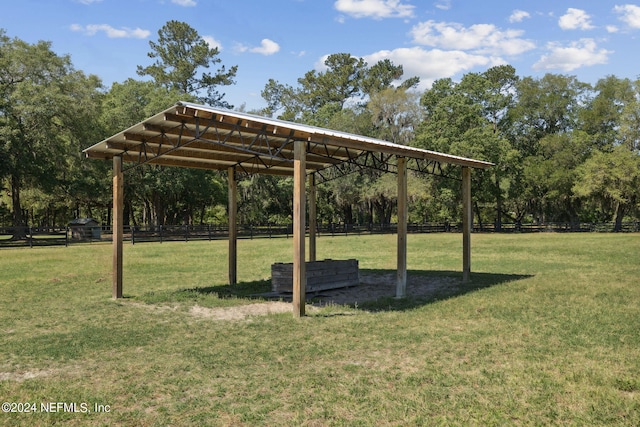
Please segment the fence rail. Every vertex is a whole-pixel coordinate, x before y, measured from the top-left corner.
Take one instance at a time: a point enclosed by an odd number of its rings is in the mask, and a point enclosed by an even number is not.
[[[0,247],[45,246],[61,245],[68,246],[69,242],[69,227],[9,227],[7,228],[0,228]]]
[[[27,247],[60,245],[68,246],[72,244],[112,241],[111,227],[102,227],[81,232],[71,227],[0,227],[0,247]],[[124,226],[124,240],[133,243],[200,240],[219,240],[228,238],[228,227],[223,225],[195,225],[143,227]],[[503,223],[500,229],[492,224],[486,224],[481,227],[476,224],[473,232],[527,233],[536,232],[613,232],[614,223],[556,223],[534,224]],[[317,236],[361,235],[366,234],[392,234],[397,232],[397,224],[319,224],[317,228]],[[244,239],[265,238],[287,238],[293,235],[293,225],[239,225],[238,230],[238,238]],[[408,233],[461,232],[461,224],[435,223],[422,223],[420,224],[408,224]],[[622,223],[622,232],[640,232],[640,221]]]

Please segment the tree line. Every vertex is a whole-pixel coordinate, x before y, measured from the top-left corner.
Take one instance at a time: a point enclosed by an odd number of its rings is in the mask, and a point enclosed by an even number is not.
[[[520,77],[510,65],[495,66],[483,72],[465,74],[460,80],[438,79],[427,91],[419,91],[419,77],[404,76],[403,67],[386,60],[371,64],[346,52],[327,56],[322,70],[309,70],[291,86],[270,78],[261,93],[267,107],[254,113],[377,138],[397,143],[494,162],[495,168],[473,172],[473,206],[475,222],[499,227],[505,222],[533,223],[550,222],[614,222],[619,230],[623,220],[640,220],[640,81],[606,75],[594,85],[579,81],[574,75],[547,74],[540,78]],[[137,67],[140,79],[131,79],[104,87],[99,77],[75,69],[69,56],[55,54],[49,42],[28,43],[0,32],[0,226],[62,226],[75,217],[94,217],[109,226],[111,219],[111,163],[82,158],[82,149],[139,122],[182,99],[232,109],[224,97],[223,87],[234,84],[238,66],[223,66],[216,50],[185,22],[169,21],[158,31],[158,39],[149,43],[148,64]],[[125,224],[136,226],[226,223],[227,177],[219,172],[143,165],[127,171],[125,182]],[[396,177],[372,169],[327,182],[318,187],[318,221],[326,223],[389,223],[395,221]],[[239,221],[245,224],[284,224],[292,222],[292,179],[255,174],[239,181]],[[414,174],[409,179],[410,222],[459,222],[461,214],[459,181],[438,176]]]

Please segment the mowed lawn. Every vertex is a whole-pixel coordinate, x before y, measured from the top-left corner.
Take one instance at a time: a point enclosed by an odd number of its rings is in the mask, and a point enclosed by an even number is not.
[[[417,425],[640,425],[640,234],[546,234],[473,235],[472,284],[430,298],[401,300],[389,298],[375,303],[321,308],[298,320],[289,312],[226,320],[197,314],[206,309],[247,305],[260,302],[245,295],[269,289],[270,264],[292,260],[292,239],[243,240],[239,242],[239,286],[228,288],[226,241],[125,245],[124,300],[111,300],[111,246],[107,244],[77,245],[66,248],[0,249],[0,401],[14,403],[8,409],[33,411],[29,413],[0,412],[0,425],[118,425],[129,426],[186,425],[396,426]],[[453,234],[409,235],[409,275],[461,277],[461,235]],[[361,270],[390,271],[395,267],[395,236],[321,237],[318,242],[318,258],[358,258]]]

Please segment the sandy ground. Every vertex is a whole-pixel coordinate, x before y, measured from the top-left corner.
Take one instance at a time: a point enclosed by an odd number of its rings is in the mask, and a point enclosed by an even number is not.
[[[360,285],[352,287],[325,291],[309,296],[314,296],[314,305],[319,306],[330,304],[336,304],[340,305],[361,303],[367,301],[374,301],[382,297],[394,297],[396,294],[396,273],[378,274],[360,274]],[[435,277],[415,276],[409,275],[407,281],[407,297],[428,297],[444,291],[449,291],[458,287],[460,283],[459,279],[447,277]]]
[[[382,297],[394,297],[396,292],[396,278],[395,273],[378,274],[360,274],[360,285],[347,288],[329,290],[307,295],[308,302],[306,310],[309,314],[323,306],[332,305],[354,305],[369,301],[374,301]],[[213,308],[198,306],[192,306],[188,313],[197,319],[236,321],[243,320],[253,317],[277,313],[292,312],[291,296],[284,295],[279,297],[273,297],[279,301],[262,301],[250,304],[230,307]],[[448,277],[432,277],[409,275],[407,283],[407,297],[428,297],[443,293],[452,292],[461,284],[459,279]],[[178,307],[166,306],[157,306],[133,302],[129,302],[130,305],[144,308],[155,311],[176,311]]]
[[[347,288],[330,290],[319,293],[307,295],[308,301],[306,312],[311,313],[321,307],[329,305],[352,305],[369,301],[374,301],[382,297],[394,297],[396,292],[395,273],[385,274],[361,274],[360,285]],[[292,312],[292,304],[286,301],[291,299],[284,295],[279,301],[268,301],[234,307],[214,308],[195,306],[191,308],[190,313],[197,318],[217,320],[242,320],[250,317],[275,313]],[[460,284],[459,279],[446,277],[436,277],[414,276],[409,275],[407,286],[407,297],[429,297],[444,292],[455,290]]]

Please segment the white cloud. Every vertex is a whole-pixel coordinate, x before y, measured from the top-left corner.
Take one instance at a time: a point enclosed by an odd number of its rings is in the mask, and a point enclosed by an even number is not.
[[[250,47],[240,44],[236,45],[235,49],[239,52],[248,52],[261,54],[267,56],[272,55],[278,52],[280,48],[279,44],[269,39],[262,39],[260,47]]]
[[[261,42],[261,46],[256,48],[250,49],[251,52],[261,54],[267,56],[277,53],[280,49],[280,46],[275,42],[269,39],[263,39]]]
[[[400,0],[337,0],[334,4],[335,9],[341,12],[356,18],[364,18],[368,17],[376,19],[391,18],[406,18],[413,17],[413,11],[416,6],[401,3]]]
[[[381,60],[389,59],[395,64],[403,65],[404,77],[418,76],[421,80],[420,89],[427,89],[436,79],[451,77],[459,73],[467,71],[479,66],[489,67],[506,63],[499,58],[488,57],[480,55],[475,55],[456,50],[448,51],[437,49],[429,50],[420,47],[400,48],[393,50],[383,50],[363,57],[371,65]]]
[[[561,16],[558,23],[561,29],[566,30],[577,30],[575,29],[586,30],[595,28],[591,24],[591,17],[584,10],[572,8],[568,8],[565,15]]]
[[[619,19],[627,24],[630,28],[640,28],[640,6],[629,4],[625,5],[617,5],[613,8],[615,12],[621,15]]]
[[[510,30],[503,31],[491,24],[476,24],[467,28],[458,23],[427,21],[414,26],[411,32],[415,43],[447,49],[466,50],[481,54],[504,55],[517,55],[535,48],[535,44],[528,40],[520,38],[524,31]]]
[[[569,46],[563,46],[558,43],[549,43],[548,47],[551,52],[547,55],[543,55],[540,60],[533,65],[533,70],[558,70],[566,72],[582,67],[608,63],[608,56],[614,52],[603,49],[598,49],[596,42],[592,39],[580,39],[582,40],[572,42]]]
[[[319,72],[323,72],[327,70],[328,68],[325,63],[329,55],[327,54],[318,59],[314,65],[314,69]]]
[[[530,18],[530,14],[528,12],[520,10],[514,10],[509,18],[509,22],[513,23],[520,22],[527,18]]]
[[[142,39],[146,38],[150,35],[150,31],[138,28],[134,29],[126,28],[117,29],[107,24],[92,24],[84,27],[78,24],[72,24],[70,28],[72,31],[81,32],[89,36],[94,36],[99,32],[103,32],[110,38],[137,38]]]
[[[619,28],[617,26],[611,25],[607,25],[606,28],[607,32],[611,33],[615,33],[619,32]]]
[[[449,10],[451,7],[451,0],[440,0],[439,2],[435,4],[435,7],[441,10]]]
[[[170,0],[173,1],[171,2],[180,6],[187,7],[193,7],[197,5],[197,4],[195,0]]]
[[[82,4],[89,5],[95,3],[99,3],[103,1],[104,0],[77,0],[77,2]]]
[[[202,36],[203,40],[208,44],[211,49],[216,48],[221,52],[223,48],[221,42],[220,42],[213,37],[211,36]]]

